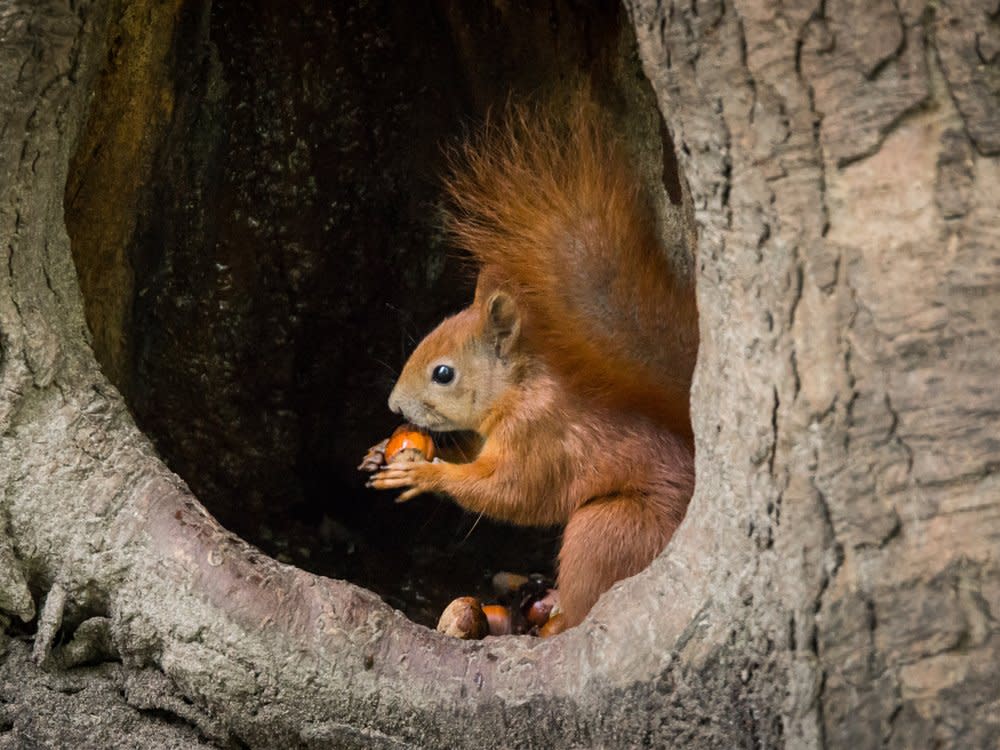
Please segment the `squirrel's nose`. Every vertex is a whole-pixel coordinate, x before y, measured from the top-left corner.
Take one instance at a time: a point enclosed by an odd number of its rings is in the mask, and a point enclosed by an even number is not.
[[[393,390],[390,395],[388,400],[388,404],[390,411],[397,414],[401,414],[401,407],[399,403],[399,400],[396,389]]]

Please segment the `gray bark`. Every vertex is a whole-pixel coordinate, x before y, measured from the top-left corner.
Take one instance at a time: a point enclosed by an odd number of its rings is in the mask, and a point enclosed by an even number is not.
[[[1000,365],[1000,254],[996,98],[996,12],[985,4],[942,10],[921,3],[808,5],[651,3],[629,2],[642,59],[687,177],[700,229],[697,267],[702,343],[693,396],[699,484],[687,518],[667,550],[648,570],[609,591],[583,625],[548,642],[514,637],[462,644],[415,625],[362,589],[278,564],[221,528],[159,460],[91,354],[62,212],[67,168],[104,55],[109,3],[8,2],[0,8],[0,111],[0,532],[0,609],[27,622],[38,610],[33,655],[57,674],[108,649],[118,655],[131,706],[174,712],[216,742],[263,747],[594,747],[599,746],[988,747],[999,742],[1000,494],[996,374]],[[17,717],[0,722],[0,737],[26,737]]]

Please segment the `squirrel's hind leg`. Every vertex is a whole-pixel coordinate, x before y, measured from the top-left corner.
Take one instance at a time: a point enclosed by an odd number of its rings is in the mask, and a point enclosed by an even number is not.
[[[559,556],[558,586],[560,606],[570,627],[582,621],[598,598],[617,581],[635,574],[644,569],[665,546],[677,524],[656,510],[646,499],[636,494],[619,494],[593,499],[574,511],[565,528]]]

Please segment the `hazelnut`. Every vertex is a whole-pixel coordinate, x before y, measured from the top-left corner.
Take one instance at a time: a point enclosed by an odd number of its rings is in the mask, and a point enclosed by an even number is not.
[[[493,575],[492,580],[492,586],[497,596],[502,597],[513,596],[525,585],[529,583],[529,577],[506,571],[500,571]]]
[[[512,633],[513,625],[511,617],[511,612],[508,607],[498,604],[491,604],[487,605],[483,605],[482,609],[487,618],[489,625],[489,635],[507,635]]]
[[[545,595],[530,602],[526,608],[525,612],[525,616],[528,622],[532,625],[538,627],[544,626],[549,620],[552,613],[558,602],[558,596],[556,590],[549,590]]]
[[[451,602],[442,613],[437,626],[438,631],[452,637],[469,640],[480,639],[491,633],[489,622],[481,604],[475,597],[459,597]]]
[[[390,463],[400,460],[424,460],[429,461],[434,458],[435,450],[433,440],[428,433],[411,424],[404,424],[396,429],[388,441],[384,450],[385,462]]]
[[[566,630],[566,622],[563,614],[557,613],[548,619],[548,620],[539,630],[538,635],[543,638],[554,636]]]

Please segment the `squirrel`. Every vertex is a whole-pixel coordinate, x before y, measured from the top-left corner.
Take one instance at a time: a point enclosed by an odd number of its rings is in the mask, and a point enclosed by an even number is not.
[[[597,105],[588,96],[577,96],[573,104],[560,110],[509,105],[505,117],[453,152],[445,190],[452,204],[445,221],[450,236],[478,262],[480,269],[472,305],[441,323],[414,349],[389,397],[389,408],[419,426],[435,432],[470,431],[479,436],[479,452],[470,462],[403,462],[381,468],[368,483],[378,489],[403,489],[399,502],[426,492],[444,493],[468,510],[515,524],[564,526],[556,581],[567,626],[580,623],[603,592],[617,581],[640,572],[662,551],[683,517],[694,486],[694,453],[689,411],[689,389],[698,346],[697,315],[692,281],[674,274],[658,237],[654,210]]]

